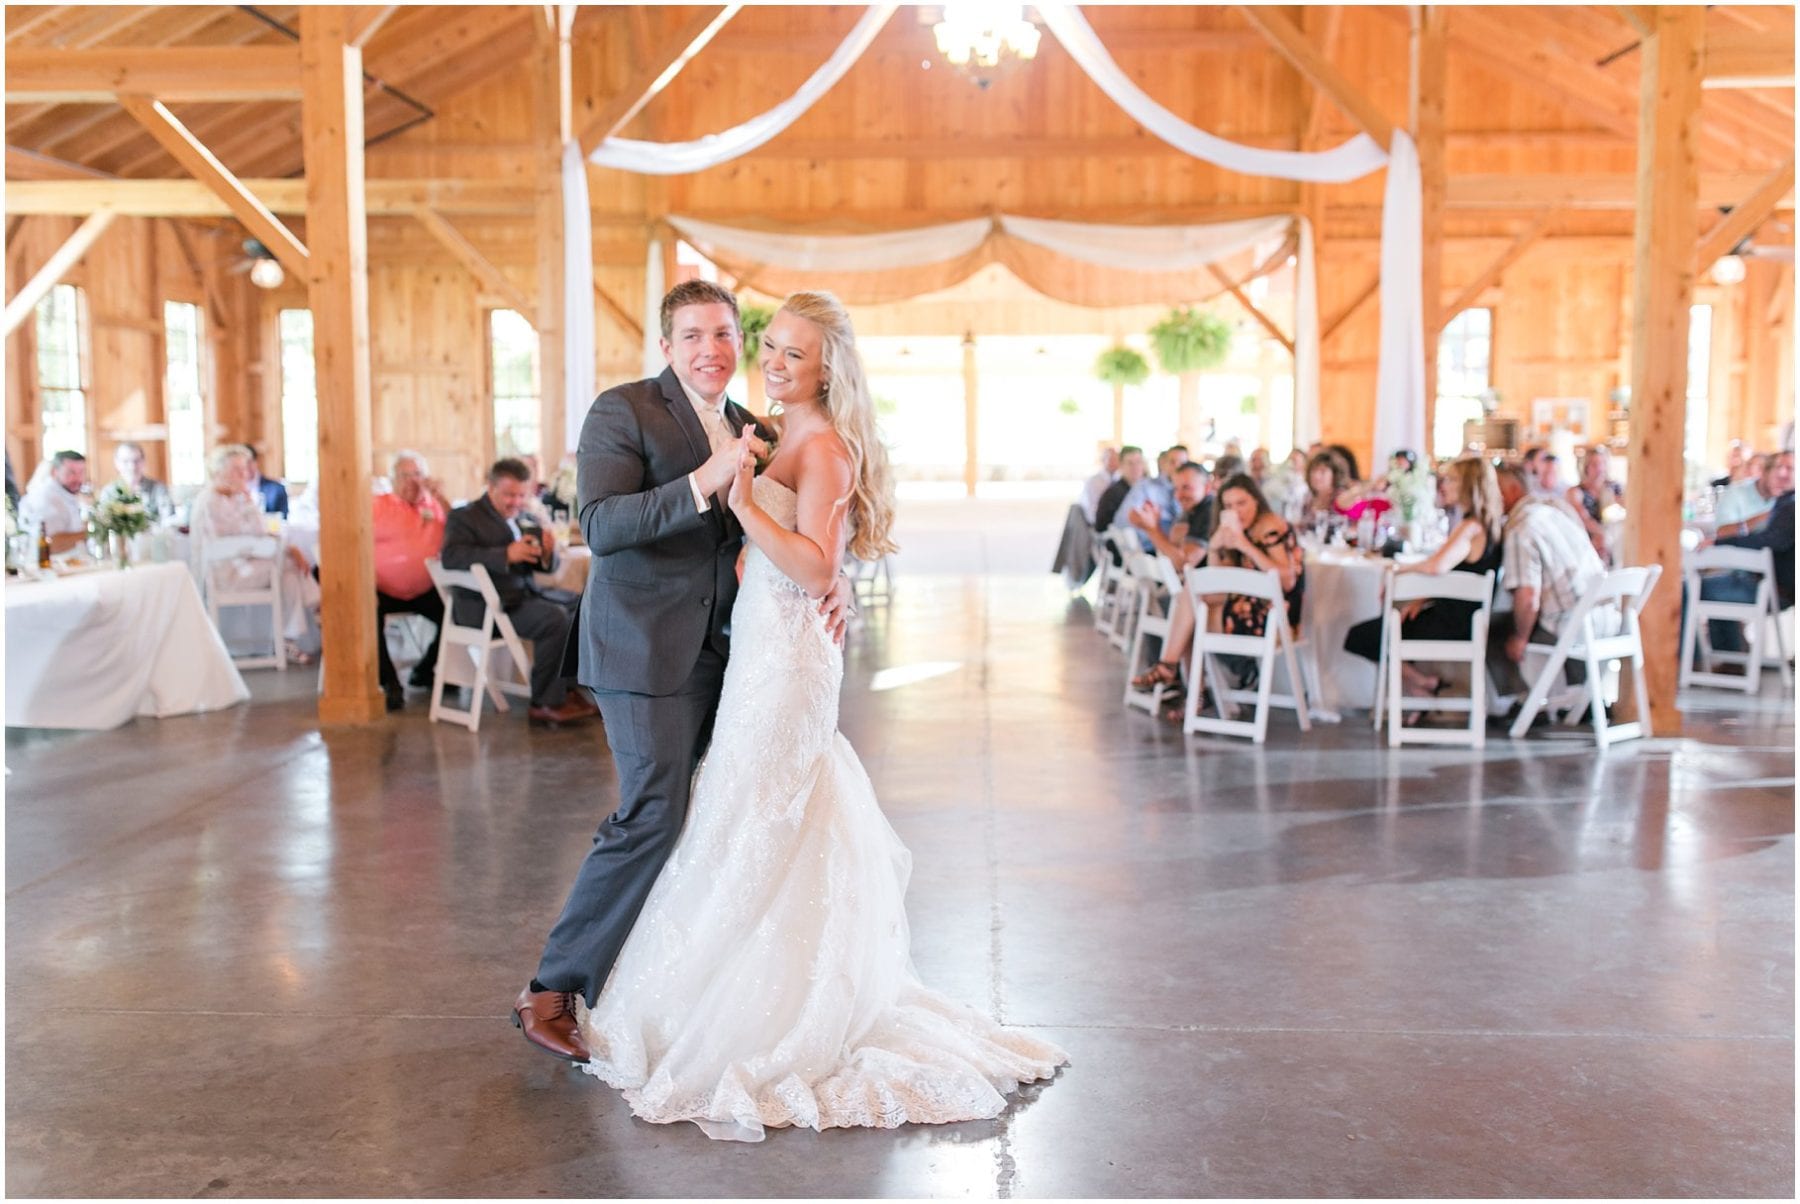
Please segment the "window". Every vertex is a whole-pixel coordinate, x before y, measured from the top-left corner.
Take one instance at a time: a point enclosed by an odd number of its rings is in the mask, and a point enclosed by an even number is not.
[[[1456,456],[1462,451],[1464,422],[1483,420],[1482,395],[1490,388],[1493,310],[1489,308],[1471,308],[1458,313],[1445,328],[1440,338],[1437,365],[1437,398],[1431,452],[1436,456]]]
[[[1686,460],[1698,465],[1710,464],[1707,446],[1709,422],[1709,403],[1713,306],[1706,304],[1690,306],[1686,396],[1687,403],[1684,436]]]
[[[86,380],[82,353],[85,304],[81,290],[73,285],[56,285],[36,307],[37,373],[41,413],[41,454],[47,458],[64,449],[88,454]]]
[[[169,487],[198,486],[205,483],[205,420],[201,384],[201,318],[198,306],[179,302],[164,302],[166,372],[165,385]]]
[[[520,313],[506,309],[497,309],[490,312],[489,328],[496,457],[511,457],[538,453],[540,444],[540,406],[538,382],[538,343],[536,332]]]
[[[318,439],[312,318],[309,309],[287,309],[279,312],[282,435],[283,441],[283,476],[289,482],[315,482],[318,474]]]

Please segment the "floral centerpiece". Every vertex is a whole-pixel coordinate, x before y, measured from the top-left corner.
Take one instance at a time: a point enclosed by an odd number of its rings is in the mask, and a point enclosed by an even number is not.
[[[1434,507],[1436,488],[1435,476],[1430,468],[1422,464],[1417,464],[1402,470],[1391,472],[1388,477],[1388,493],[1394,507],[1399,511],[1402,522],[1411,523],[1424,517]]]
[[[549,493],[563,509],[572,515],[575,511],[577,495],[577,469],[571,461],[561,466],[550,483]]]
[[[154,519],[144,498],[122,481],[114,481],[103,488],[96,501],[90,523],[97,533],[107,536],[112,544],[114,557],[121,567],[127,562],[126,549],[129,540],[150,530]]]

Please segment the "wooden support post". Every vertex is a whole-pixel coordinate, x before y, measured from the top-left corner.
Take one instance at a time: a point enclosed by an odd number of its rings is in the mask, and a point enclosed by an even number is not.
[[[364,207],[364,140],[362,53],[350,44],[352,10],[346,6],[305,6],[300,13],[303,86],[303,139],[310,248],[308,294],[313,323],[318,438],[321,582],[324,647],[319,713],[321,723],[368,723],[386,714],[378,681],[372,538],[369,517],[372,492],[371,384],[366,213]]]
[[[87,218],[67,240],[5,306],[1,335],[10,336],[33,311],[38,303],[81,259],[114,219],[113,213],[102,211]]]
[[[1435,420],[1437,395],[1439,334],[1446,323],[1441,313],[1446,182],[1447,15],[1442,5],[1432,4],[1415,9],[1413,80],[1413,125],[1421,172],[1421,242],[1425,385],[1425,447],[1418,450],[1428,458],[1435,454]]]
[[[965,332],[963,343],[963,367],[965,394],[965,469],[964,476],[967,497],[975,498],[977,490],[979,455],[978,440],[979,425],[977,351],[975,338],[972,332]]]
[[[542,473],[553,474],[564,453],[566,408],[564,215],[562,197],[562,152],[570,133],[570,14],[565,6],[549,6],[537,21],[537,45],[532,71],[534,165],[537,272],[536,322],[539,341],[540,408],[538,457]]]
[[[1698,191],[1697,154],[1705,12],[1699,7],[1657,6],[1653,32],[1640,48],[1641,74],[1634,293],[1633,366],[1629,463],[1630,498],[1624,536],[1624,561],[1633,565],[1661,564],[1664,578],[1642,612],[1643,645],[1655,733],[1678,733],[1681,720],[1675,697],[1679,638],[1682,509],[1689,313],[1694,275]]]

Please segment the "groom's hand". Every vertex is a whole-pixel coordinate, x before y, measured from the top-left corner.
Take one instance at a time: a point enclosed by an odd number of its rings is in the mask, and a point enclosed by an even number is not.
[[[836,644],[841,647],[843,644],[848,621],[856,613],[853,605],[854,591],[849,579],[840,574],[836,579],[832,590],[825,596],[820,605],[820,613],[825,616],[827,628]]]
[[[738,471],[739,453],[739,441],[734,439],[712,454],[694,474],[703,492],[710,496],[722,495],[729,490]]]

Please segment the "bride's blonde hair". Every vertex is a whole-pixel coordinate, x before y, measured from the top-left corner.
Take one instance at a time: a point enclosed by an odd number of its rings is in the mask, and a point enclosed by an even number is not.
[[[829,292],[798,292],[786,298],[781,309],[814,324],[822,333],[823,383],[818,405],[850,454],[853,479],[849,499],[850,553],[859,560],[872,561],[898,549],[890,537],[894,511],[894,493],[887,453],[876,426],[873,400],[848,313],[842,303]]]

